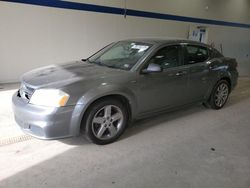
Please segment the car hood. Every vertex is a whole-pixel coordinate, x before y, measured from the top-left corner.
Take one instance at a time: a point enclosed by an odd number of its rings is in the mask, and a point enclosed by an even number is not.
[[[112,76],[120,74],[126,72],[121,70],[109,68],[106,67],[93,64],[80,61],[75,61],[77,62],[73,62],[62,65],[52,65],[36,69],[33,70],[24,74],[21,79],[23,83],[35,89],[42,88],[59,88],[66,85],[80,81],[83,81],[93,79],[103,79],[108,76]]]

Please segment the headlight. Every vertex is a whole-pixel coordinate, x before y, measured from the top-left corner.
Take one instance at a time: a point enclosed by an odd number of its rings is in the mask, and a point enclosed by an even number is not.
[[[66,93],[60,90],[56,89],[38,89],[37,91],[36,89],[32,96],[29,102],[29,103],[37,105],[53,107],[58,107],[65,106],[69,98],[69,95]]]

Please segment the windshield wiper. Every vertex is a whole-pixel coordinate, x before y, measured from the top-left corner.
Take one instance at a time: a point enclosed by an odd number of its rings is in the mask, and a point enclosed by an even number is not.
[[[81,61],[85,62],[89,60],[87,59],[81,59]]]
[[[89,63],[95,63],[91,61],[90,62],[89,58],[85,59],[81,59],[81,61]]]
[[[112,65],[108,65],[100,62],[91,61],[88,59],[81,59],[81,61],[86,62],[92,63],[95,64],[102,66],[108,67],[108,68],[121,69],[117,67]]]

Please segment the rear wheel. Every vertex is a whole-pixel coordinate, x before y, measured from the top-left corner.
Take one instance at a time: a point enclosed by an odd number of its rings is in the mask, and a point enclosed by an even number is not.
[[[229,83],[225,80],[222,80],[217,83],[212,92],[209,102],[209,106],[214,109],[221,109],[226,103],[228,99],[230,91]]]
[[[84,124],[85,122],[85,133],[87,138],[94,143],[101,145],[108,144],[115,141],[116,140],[121,136],[125,129],[127,125],[128,119],[127,111],[123,104],[120,101],[112,99],[108,99],[100,101],[99,101],[93,104],[89,109],[86,114]]]

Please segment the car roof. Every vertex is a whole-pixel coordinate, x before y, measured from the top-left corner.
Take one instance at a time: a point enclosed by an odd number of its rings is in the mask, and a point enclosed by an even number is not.
[[[200,45],[208,47],[210,47],[210,46],[204,43],[199,42],[185,39],[173,38],[134,38],[136,39],[132,39],[122,40],[125,41],[131,41],[138,42],[147,43],[155,45],[171,44],[176,43],[186,43]]]

